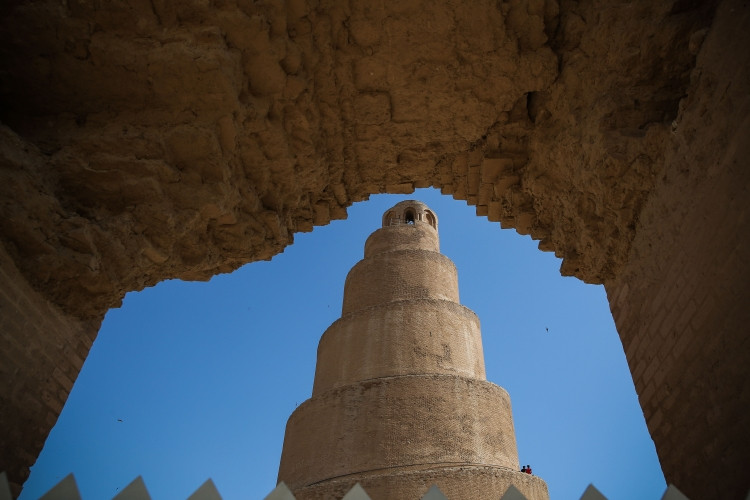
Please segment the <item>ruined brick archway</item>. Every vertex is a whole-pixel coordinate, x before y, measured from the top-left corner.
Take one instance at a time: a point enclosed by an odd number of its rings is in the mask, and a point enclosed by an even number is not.
[[[106,309],[117,305],[124,294],[167,278],[202,279],[275,254],[292,241],[293,234],[346,216],[346,207],[375,193],[434,186],[477,207],[477,213],[539,240],[539,248],[564,258],[561,273],[605,285],[640,398],[667,479],[695,498],[745,494],[749,484],[729,471],[748,461],[748,312],[748,108],[748,9],[740,3],[627,2],[620,5],[558,2],[489,2],[460,6],[400,2],[388,7],[299,2],[193,4],[179,9],[131,1],[101,9],[77,2],[17,4],[2,17],[1,196],[3,368],[0,423],[6,431],[0,453],[13,481],[21,482],[61,409]]]

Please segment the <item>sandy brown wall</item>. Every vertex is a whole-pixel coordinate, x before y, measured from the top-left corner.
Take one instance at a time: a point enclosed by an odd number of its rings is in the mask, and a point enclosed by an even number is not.
[[[346,475],[393,469],[425,468],[455,464],[490,464],[514,471],[518,470],[518,457],[510,398],[504,389],[486,381],[451,375],[423,374],[380,378],[357,382],[325,392],[300,404],[287,421],[278,481],[283,480],[293,491],[303,486]]]
[[[0,246],[0,336],[2,343],[0,350],[0,459],[0,469],[7,472],[14,494],[20,493],[22,482],[28,477],[30,465],[34,463],[51,428],[55,424],[99,328],[99,321],[84,322],[65,314],[29,286],[4,249]]]
[[[443,373],[484,380],[486,378],[479,320],[471,310],[453,302],[433,299],[412,299],[368,308],[345,315],[330,326],[321,338],[318,349],[313,396],[335,387],[380,376],[391,376],[421,373]]]
[[[691,498],[743,498],[750,490],[750,478],[736,469],[737,464],[750,464],[750,422],[746,414],[750,404],[750,253],[750,212],[747,205],[750,198],[750,59],[747,55],[749,17],[747,9],[725,7],[718,12],[717,21],[722,28],[713,30],[698,61],[702,71],[696,73],[684,110],[675,123],[675,140],[667,156],[666,167],[642,213],[630,260],[618,279],[606,283],[611,308],[620,334],[641,404],[666,477]]]
[[[47,0],[14,3],[0,15],[0,100],[0,148],[3,170],[0,228],[6,247],[30,282],[63,308],[79,317],[99,317],[126,293],[168,278],[203,279],[273,255],[292,242],[292,235],[346,216],[346,207],[377,192],[403,193],[432,185],[477,207],[478,213],[540,240],[540,246],[564,259],[562,272],[597,284],[615,276],[627,258],[638,215],[662,165],[663,154],[713,12],[712,4],[676,2],[524,2],[519,0],[433,3],[414,0],[385,4],[331,1],[180,3],[126,1],[104,5]]]

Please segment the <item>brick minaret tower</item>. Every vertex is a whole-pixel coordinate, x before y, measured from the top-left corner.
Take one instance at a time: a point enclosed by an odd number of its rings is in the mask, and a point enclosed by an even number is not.
[[[320,340],[312,398],[301,404],[288,419],[278,479],[285,482],[299,500],[340,498],[358,481],[373,500],[418,499],[435,483],[452,500],[500,499],[511,483],[530,500],[549,499],[546,485],[540,478],[520,472],[509,397],[506,391],[486,380],[478,316],[459,303],[457,273],[453,262],[439,252],[437,216],[423,203],[410,200],[399,203],[384,214],[381,228],[372,233],[365,243],[364,258],[353,267],[346,278],[341,318],[330,326]]]

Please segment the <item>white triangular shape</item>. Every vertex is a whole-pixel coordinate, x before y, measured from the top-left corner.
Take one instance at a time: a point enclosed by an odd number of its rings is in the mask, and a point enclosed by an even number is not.
[[[80,494],[76,482],[72,473],[64,478],[40,498],[39,500],[81,500]]]
[[[263,499],[265,500],[296,500],[290,489],[286,485],[283,481],[278,484],[276,488]]]
[[[4,471],[0,473],[0,500],[13,500],[12,497],[10,488],[6,473]]]
[[[597,488],[592,485],[594,484],[589,484],[589,485],[584,492],[580,499],[581,500],[608,500]]]
[[[528,500],[514,485],[510,485],[505,493],[500,500]]]
[[[448,500],[447,498],[439,488],[436,484],[433,484],[427,492],[421,498],[421,500]]]
[[[144,482],[141,476],[138,476],[113,498],[113,500],[152,500],[147,490]]]
[[[189,496],[187,500],[222,500],[221,496],[215,486],[212,480],[210,478],[204,482],[194,493]]]
[[[356,483],[347,493],[341,500],[371,500],[369,496],[362,487],[359,483]]]
[[[672,484],[670,484],[664,494],[661,500],[689,500],[687,496],[686,496],[676,487]]]

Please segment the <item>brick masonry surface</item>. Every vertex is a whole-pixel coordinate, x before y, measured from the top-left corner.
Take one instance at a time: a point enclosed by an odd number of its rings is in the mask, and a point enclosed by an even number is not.
[[[0,449],[0,469],[8,472],[13,493],[17,495],[29,472],[24,463],[34,463],[49,432],[59,415],[99,328],[99,321],[85,322],[66,315],[31,288],[15,267],[4,248],[0,245],[0,317],[0,335],[2,335],[3,347],[0,351]]]
[[[750,244],[750,215],[747,202],[750,198],[750,143],[747,126],[733,127],[729,123],[748,123],[747,111],[729,104],[748,89],[748,66],[721,68],[711,63],[719,53],[706,54],[709,70],[699,76],[699,87],[712,88],[720,81],[726,82],[703,107],[722,114],[727,120],[702,129],[703,140],[720,146],[720,151],[707,162],[707,168],[686,170],[683,158],[704,156],[707,149],[689,140],[677,147],[640,218],[640,226],[628,264],[617,280],[605,283],[611,308],[623,344],[639,399],[667,481],[675,484],[690,498],[744,498],[750,490],[750,476],[742,472],[750,462]],[[686,117],[679,127],[703,125],[704,118]],[[731,36],[732,29],[715,35],[742,43]],[[744,92],[738,82],[745,82]],[[721,96],[732,96],[722,102]],[[732,22],[741,23],[742,16]]]

